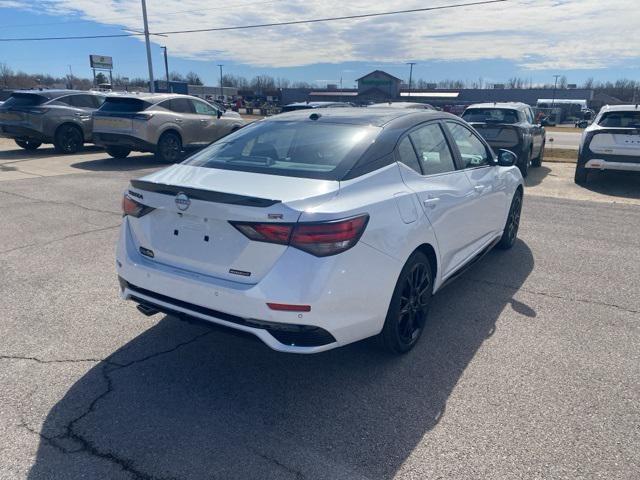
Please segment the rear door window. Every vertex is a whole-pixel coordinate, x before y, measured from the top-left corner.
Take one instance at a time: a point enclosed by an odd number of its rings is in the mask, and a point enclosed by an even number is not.
[[[416,153],[410,140],[408,136],[405,137],[399,142],[397,150],[398,160],[409,167],[416,171],[417,173],[422,174],[422,171]]]
[[[100,108],[100,112],[119,113],[133,113],[142,111],[148,108],[151,104],[138,98],[108,97]]]
[[[174,98],[169,101],[168,108],[172,111],[178,113],[194,113],[194,109],[189,99],[185,98]]]
[[[415,147],[422,169],[424,175],[430,175],[450,172],[455,170],[455,164],[445,136],[439,124],[434,123],[420,127],[408,134]]]
[[[483,142],[468,128],[456,122],[447,121],[446,124],[460,153],[463,163],[463,168],[473,168],[490,165],[492,161],[489,153]]]

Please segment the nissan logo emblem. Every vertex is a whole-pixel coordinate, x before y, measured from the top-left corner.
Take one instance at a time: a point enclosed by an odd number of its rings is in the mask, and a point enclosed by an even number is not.
[[[181,192],[180,192],[175,196],[175,201],[176,205],[179,210],[183,211],[189,208],[191,202],[189,198],[185,193]]]

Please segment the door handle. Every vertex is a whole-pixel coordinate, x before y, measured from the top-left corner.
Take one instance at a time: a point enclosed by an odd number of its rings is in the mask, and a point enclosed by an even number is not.
[[[182,119],[176,118],[173,120],[177,123],[182,123]]]
[[[476,185],[475,187],[474,185],[474,190],[479,193],[480,193],[484,192],[486,188],[485,185]]]
[[[441,200],[437,197],[432,197],[423,200],[423,204],[428,208],[435,208],[437,204]]]
[[[201,118],[200,123],[207,124],[208,122],[209,121],[205,119],[202,119]]]

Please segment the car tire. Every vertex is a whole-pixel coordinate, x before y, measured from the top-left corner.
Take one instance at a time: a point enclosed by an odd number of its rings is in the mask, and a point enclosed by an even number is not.
[[[526,156],[523,160],[518,163],[518,167],[520,170],[523,178],[525,178],[528,176],[528,172],[531,161],[532,150],[529,150],[527,155]]]
[[[182,148],[182,142],[180,136],[174,132],[164,132],[161,136],[158,142],[155,155],[158,160],[165,163],[176,163],[182,160],[183,155]]]
[[[54,138],[54,147],[57,152],[67,154],[71,154],[79,152],[82,148],[84,144],[84,140],[82,132],[78,126],[67,124],[62,124],[56,131]]]
[[[512,248],[516,241],[519,227],[522,205],[523,195],[521,189],[517,189],[512,199],[511,205],[503,233],[496,247],[505,250]]]
[[[41,146],[43,142],[40,142],[28,139],[15,139],[15,143],[20,147],[26,150],[31,151],[35,150]]]
[[[127,157],[130,154],[131,150],[125,147],[117,146],[110,146],[105,148],[107,154],[114,158],[118,159],[122,159]]]
[[[577,165],[576,168],[574,178],[575,183],[579,185],[584,185],[587,183],[588,173],[588,169],[583,166]]]
[[[422,252],[414,252],[407,261],[401,272],[394,290],[380,338],[385,349],[389,352],[395,354],[404,354],[411,350],[417,343],[423,331],[427,318],[433,292],[433,275],[429,259]]]
[[[538,156],[532,160],[531,165],[532,167],[536,168],[541,166],[543,161],[544,156],[545,142],[543,142],[540,152]]]

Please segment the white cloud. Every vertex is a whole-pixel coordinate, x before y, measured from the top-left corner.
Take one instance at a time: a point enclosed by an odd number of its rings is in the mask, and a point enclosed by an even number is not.
[[[507,3],[421,13],[324,23],[234,31],[176,35],[160,39],[174,55],[201,60],[230,60],[255,66],[276,67],[351,61],[395,62],[407,60],[453,60],[504,59],[514,61],[526,69],[562,69],[603,68],[638,60],[639,54],[634,40],[640,27],[640,11],[637,0],[575,0],[513,0]],[[424,0],[396,0],[383,2],[331,0],[229,0],[221,7],[202,0],[147,0],[151,31],[155,32],[285,21],[424,7]],[[66,16],[73,14],[105,24],[141,30],[140,0],[42,0],[37,7],[52,15]],[[1,1],[11,6],[34,10],[34,2],[19,0]],[[454,0],[438,0],[428,5],[446,5]]]

